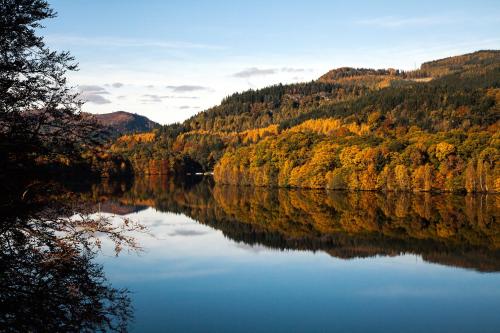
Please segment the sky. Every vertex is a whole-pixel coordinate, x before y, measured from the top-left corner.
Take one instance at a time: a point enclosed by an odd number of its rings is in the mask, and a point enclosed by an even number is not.
[[[192,0],[48,0],[59,16],[44,22],[46,28],[41,32],[51,49],[70,51],[79,63],[79,71],[68,74],[70,84],[80,91],[86,103],[83,108],[86,112],[103,113],[121,110],[140,114],[162,124],[182,121],[197,113],[220,103],[221,99],[233,93],[280,83],[304,82],[316,79],[330,69],[346,66],[356,67],[414,69],[426,61],[486,49],[500,49],[500,1],[447,0],[441,1],[369,1],[353,0],[349,1],[239,0],[196,1]]]

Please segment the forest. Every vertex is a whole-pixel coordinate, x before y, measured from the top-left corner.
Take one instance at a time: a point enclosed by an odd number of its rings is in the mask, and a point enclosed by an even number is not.
[[[407,71],[394,69],[340,68],[332,70],[312,82],[276,85],[261,89],[235,93],[223,99],[219,105],[199,113],[183,122],[153,128],[150,132],[125,134],[118,138],[89,114],[81,112],[82,101],[66,80],[66,73],[78,69],[74,59],[68,52],[52,52],[36,34],[42,20],[55,16],[42,2],[36,4],[45,10],[34,11],[26,22],[20,25],[14,20],[2,36],[2,75],[0,79],[0,150],[1,184],[18,199],[30,184],[42,179],[81,174],[89,178],[129,177],[133,175],[168,175],[176,177],[197,173],[213,173],[216,183],[237,185],[362,190],[459,192],[500,192],[500,145],[500,51],[486,50],[424,63],[419,70]],[[5,18],[12,14],[16,7],[6,7]]]
[[[234,94],[224,99],[220,105],[202,112],[180,124],[167,125],[151,133],[125,136],[117,140],[110,146],[109,153],[125,159],[136,174],[166,174],[175,175],[198,172],[213,172],[217,183],[242,185],[363,190],[462,192],[500,192],[499,146],[500,142],[500,51],[479,51],[474,53],[423,63],[420,69],[412,71],[341,68],[328,72],[317,80],[305,83],[273,86]]]

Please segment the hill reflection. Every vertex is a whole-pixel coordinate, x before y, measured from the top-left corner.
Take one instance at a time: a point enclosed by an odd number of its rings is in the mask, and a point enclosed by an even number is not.
[[[295,249],[326,252],[335,257],[347,259],[380,255],[394,256],[405,253],[416,254],[430,262],[487,272],[500,271],[500,195],[463,195],[420,193],[330,192],[306,190],[274,189],[251,187],[218,186],[205,179],[197,183],[178,183],[160,178],[151,177],[138,180],[130,184],[102,184],[93,189],[93,198],[106,202],[100,207],[114,213],[140,210],[148,206],[164,212],[182,213],[204,224],[220,230],[230,239],[252,245],[259,244],[278,249]]]

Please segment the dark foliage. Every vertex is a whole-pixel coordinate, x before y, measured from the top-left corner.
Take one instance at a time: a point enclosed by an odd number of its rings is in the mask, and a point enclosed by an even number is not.
[[[41,21],[56,16],[45,0],[0,0],[0,168],[3,174],[33,172],[39,163],[47,162],[62,165],[81,161],[81,153],[101,142],[104,134],[94,118],[80,112],[81,101],[67,84],[65,76],[67,71],[77,70],[73,59],[68,52],[54,52],[47,48],[42,37],[37,35],[37,31],[42,28]]]

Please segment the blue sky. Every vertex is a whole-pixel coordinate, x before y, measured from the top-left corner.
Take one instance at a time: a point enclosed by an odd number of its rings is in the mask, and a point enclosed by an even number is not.
[[[163,124],[183,120],[196,113],[219,103],[222,98],[236,91],[262,87],[280,82],[286,83],[313,80],[330,69],[341,66],[412,69],[425,61],[482,49],[500,49],[500,3],[495,1],[244,1],[84,0],[48,0],[60,16],[45,22],[46,28],[43,33],[51,48],[71,51],[80,64],[80,72],[70,74],[70,84],[78,85],[88,103],[84,107],[85,111],[100,113],[121,110],[143,114]]]

